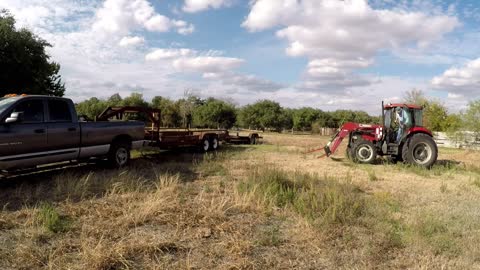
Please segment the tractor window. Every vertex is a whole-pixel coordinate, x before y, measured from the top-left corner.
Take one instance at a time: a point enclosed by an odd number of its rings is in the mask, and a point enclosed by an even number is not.
[[[423,126],[423,111],[421,110],[414,110],[414,120],[415,126],[419,126],[419,127]]]
[[[392,117],[392,110],[386,110],[385,113],[384,118],[385,122],[384,124],[385,128],[389,128],[391,127]]]

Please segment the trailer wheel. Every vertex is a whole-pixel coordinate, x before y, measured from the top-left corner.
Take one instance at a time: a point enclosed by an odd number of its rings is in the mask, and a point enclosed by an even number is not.
[[[111,165],[117,168],[120,168],[125,166],[129,163],[130,159],[130,147],[129,143],[120,141],[119,142],[115,142],[111,144],[110,150],[108,154],[108,160]]]
[[[426,134],[416,134],[407,141],[408,144],[405,143],[402,155],[405,161],[410,164],[416,165],[427,168],[431,168],[436,161],[438,156],[438,151],[437,146],[432,137]]]
[[[353,145],[351,155],[352,160],[357,163],[366,164],[371,164],[375,161],[377,157],[377,153],[375,145],[370,141],[364,140],[359,140]]]
[[[204,138],[202,142],[202,146],[201,147],[204,152],[208,152],[210,149],[210,142],[208,138]]]
[[[252,135],[250,138],[250,143],[251,145],[255,145],[257,141],[257,139],[256,135]]]
[[[213,137],[211,140],[210,144],[211,146],[211,150],[215,150],[214,151],[218,149],[219,147],[219,141],[217,137]]]

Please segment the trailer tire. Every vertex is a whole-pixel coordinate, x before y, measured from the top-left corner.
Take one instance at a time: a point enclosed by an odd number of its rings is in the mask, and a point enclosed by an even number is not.
[[[252,135],[250,138],[250,144],[252,145],[256,145],[257,141],[257,136],[256,135]]]
[[[126,166],[130,161],[131,156],[130,153],[130,144],[124,141],[116,141],[111,144],[110,149],[108,155],[108,160],[111,165],[116,168],[120,168]]]
[[[208,138],[204,138],[202,141],[201,147],[202,151],[207,152],[211,150],[211,146],[210,141]]]
[[[210,142],[211,150],[215,151],[216,150],[219,148],[219,141],[217,137],[213,137]]]
[[[352,147],[351,156],[352,160],[357,163],[366,164],[370,164],[374,163],[377,157],[377,153],[375,145],[370,141],[366,140],[357,140]]]
[[[438,154],[438,149],[436,144],[432,137],[426,134],[420,133],[419,134],[415,134],[410,138],[406,142],[402,150],[402,157],[404,161],[410,164],[419,166],[427,168],[431,168],[437,160]]]

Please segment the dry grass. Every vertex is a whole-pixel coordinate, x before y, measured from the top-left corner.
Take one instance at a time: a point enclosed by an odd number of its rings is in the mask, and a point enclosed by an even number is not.
[[[317,159],[315,154],[303,154],[305,150],[321,146],[328,139],[309,136],[266,134],[264,145],[229,147],[217,153],[202,155],[195,153],[136,153],[134,163],[125,170],[107,170],[100,165],[68,169],[17,178],[0,184],[0,269],[291,269],[416,269],[479,268],[480,246],[480,195],[480,171],[474,160],[480,160],[480,153],[474,151],[441,149],[439,164],[429,171],[399,164],[359,165],[345,161],[341,149],[334,159]]]

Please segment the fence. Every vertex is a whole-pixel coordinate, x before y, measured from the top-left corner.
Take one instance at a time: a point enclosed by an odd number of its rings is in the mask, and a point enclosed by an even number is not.
[[[438,146],[442,147],[453,148],[462,148],[475,149],[480,150],[480,138],[479,134],[472,132],[466,131],[461,132],[450,133],[440,132],[434,132],[434,138]]]

